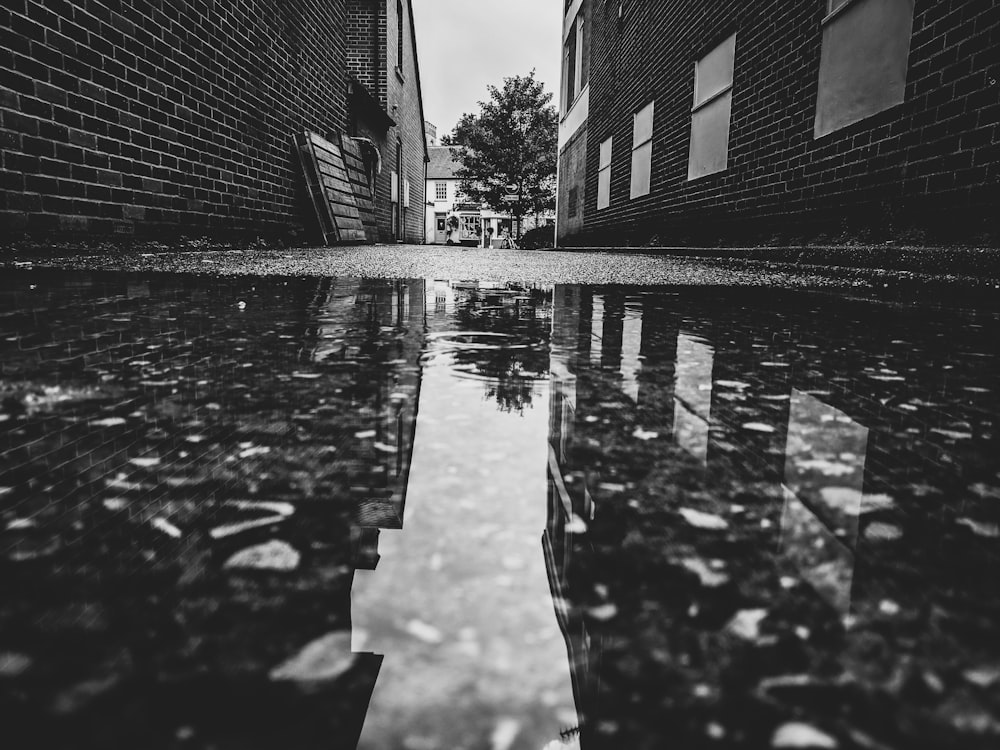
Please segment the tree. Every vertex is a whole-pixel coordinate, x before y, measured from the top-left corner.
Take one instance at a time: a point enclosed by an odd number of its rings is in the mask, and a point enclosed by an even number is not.
[[[451,134],[444,135],[441,139],[441,144],[445,146],[462,146],[469,147],[471,144],[471,134],[476,126],[476,116],[472,114],[467,113],[462,115]]]
[[[529,75],[504,78],[503,88],[489,87],[490,101],[481,102],[479,115],[464,114],[449,141],[462,140],[459,144],[465,146],[460,157],[462,167],[457,174],[461,181],[461,190],[473,201],[484,204],[495,211],[509,212],[514,216],[519,232],[522,216],[553,209],[555,205],[558,117],[556,110],[551,104],[552,94],[544,92],[544,83],[537,80],[533,69]]]

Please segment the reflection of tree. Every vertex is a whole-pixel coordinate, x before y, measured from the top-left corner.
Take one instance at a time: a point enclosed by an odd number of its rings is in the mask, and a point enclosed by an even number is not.
[[[526,406],[531,406],[534,384],[547,376],[549,365],[549,351],[548,347],[551,305],[551,293],[543,289],[530,289],[510,285],[504,290],[476,290],[458,312],[458,324],[460,329],[508,336],[495,347],[479,349],[462,349],[455,354],[457,364],[486,379],[486,397],[496,400],[499,409],[506,412],[516,411],[521,414]]]

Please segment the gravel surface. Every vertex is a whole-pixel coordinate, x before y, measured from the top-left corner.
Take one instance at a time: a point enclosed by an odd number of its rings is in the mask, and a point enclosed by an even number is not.
[[[35,266],[103,270],[187,272],[229,275],[348,276],[376,278],[440,278],[542,283],[578,283],[672,285],[778,286],[786,288],[876,290],[906,288],[973,291],[995,296],[1000,287],[1000,279],[963,276],[926,275],[912,272],[778,263],[755,259],[723,258],[692,258],[635,252],[593,252],[490,250],[442,246],[400,245],[350,246],[332,248],[216,250],[181,253],[162,244],[162,251],[64,255],[58,250],[50,257],[8,255],[0,260],[6,266],[30,264]]]

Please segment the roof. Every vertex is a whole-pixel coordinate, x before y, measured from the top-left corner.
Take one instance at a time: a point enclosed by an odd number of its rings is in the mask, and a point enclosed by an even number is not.
[[[427,179],[457,179],[457,172],[462,166],[458,159],[464,147],[456,146],[428,146],[428,153],[430,161],[427,167]]]

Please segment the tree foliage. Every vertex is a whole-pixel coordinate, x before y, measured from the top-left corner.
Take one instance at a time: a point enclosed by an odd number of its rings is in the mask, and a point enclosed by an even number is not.
[[[529,75],[504,78],[503,88],[489,86],[490,100],[480,103],[480,113],[463,115],[448,141],[465,147],[460,158],[462,166],[458,173],[462,192],[472,200],[497,211],[509,212],[520,222],[521,217],[554,208],[558,129],[558,111],[550,104],[552,95],[544,91],[544,84],[536,79],[534,69]]]

